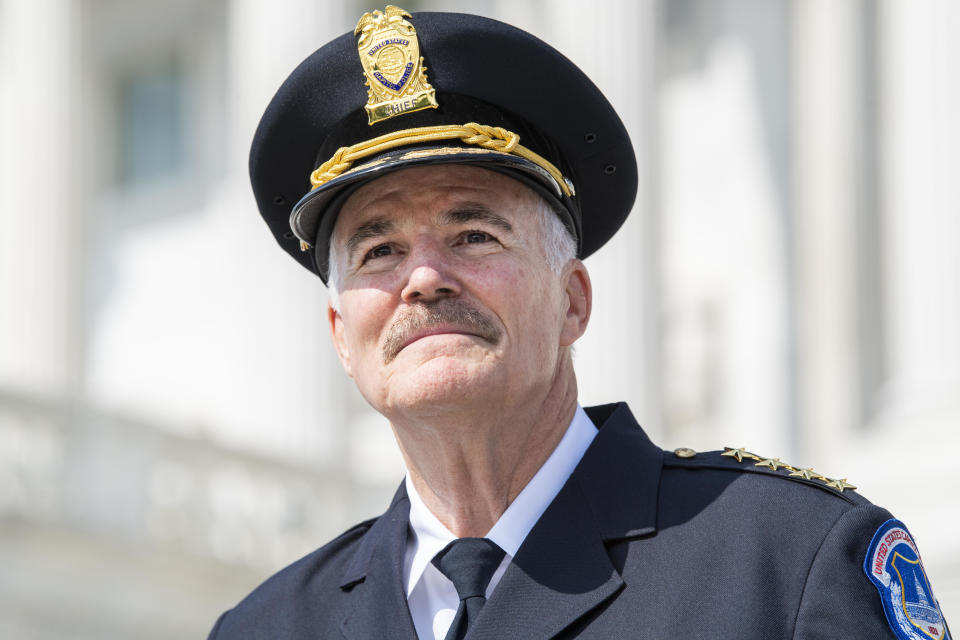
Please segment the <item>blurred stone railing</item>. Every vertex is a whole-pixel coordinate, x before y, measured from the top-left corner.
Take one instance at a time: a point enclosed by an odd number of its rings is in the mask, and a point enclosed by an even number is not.
[[[304,463],[229,448],[208,437],[184,435],[168,426],[110,414],[68,399],[30,396],[0,389],[0,519],[11,519],[42,526],[70,529],[105,537],[118,544],[158,546],[196,556],[204,556],[232,564],[275,568],[310,550],[355,521],[377,514],[366,507],[383,508],[382,487],[365,487],[345,468],[317,468]]]

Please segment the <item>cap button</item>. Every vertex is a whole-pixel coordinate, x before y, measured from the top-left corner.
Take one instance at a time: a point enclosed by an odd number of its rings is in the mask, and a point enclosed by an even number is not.
[[[679,458],[687,459],[692,458],[696,456],[696,451],[693,449],[685,447],[681,447],[674,450],[674,455]]]

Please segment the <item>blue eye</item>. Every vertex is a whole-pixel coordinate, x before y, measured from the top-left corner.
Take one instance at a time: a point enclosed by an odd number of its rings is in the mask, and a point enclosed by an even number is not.
[[[470,231],[465,236],[465,241],[468,243],[482,243],[487,242],[491,240],[491,236],[485,232],[479,231]]]
[[[393,248],[389,245],[380,245],[375,247],[368,252],[366,258],[368,259],[372,259],[389,256],[393,253]]]

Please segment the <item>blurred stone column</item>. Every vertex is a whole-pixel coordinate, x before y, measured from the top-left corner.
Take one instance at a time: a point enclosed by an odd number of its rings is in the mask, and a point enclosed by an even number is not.
[[[8,1],[0,3],[0,141],[0,265],[0,386],[32,394],[60,394],[74,376],[76,358],[70,326],[77,299],[70,277],[81,214],[77,201],[77,176],[84,164],[84,154],[70,125],[76,105],[77,27],[75,4],[67,0],[43,0],[24,2]]]
[[[788,140],[785,123],[789,97],[788,4],[780,1],[759,3],[742,0],[673,3],[660,1],[661,42],[656,103],[656,217],[659,243],[662,401],[664,418],[673,445],[713,449],[725,444],[746,443],[756,451],[790,455],[789,339],[789,272],[788,227],[790,214]]]
[[[794,50],[793,84],[794,194],[795,208],[793,234],[796,324],[796,370],[795,389],[798,417],[798,463],[807,464],[811,453],[851,429],[857,422],[856,400],[858,386],[856,325],[857,321],[857,243],[855,223],[858,181],[857,166],[860,141],[856,138],[859,94],[859,63],[858,3],[827,0],[801,0],[793,4]]]
[[[960,5],[950,0],[922,3],[902,1],[884,3],[882,17],[883,64],[887,72],[883,89],[885,148],[883,194],[888,205],[886,216],[885,271],[889,276],[886,312],[889,317],[888,347],[891,373],[885,408],[897,414],[950,410],[956,417],[960,408],[960,178],[960,77],[956,66],[960,56]]]

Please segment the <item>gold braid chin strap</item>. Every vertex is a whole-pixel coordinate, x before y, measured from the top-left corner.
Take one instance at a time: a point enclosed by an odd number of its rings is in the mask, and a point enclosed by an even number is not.
[[[550,174],[567,197],[574,195],[573,185],[567,181],[557,167],[538,154],[519,144],[519,135],[505,129],[471,122],[463,125],[447,125],[413,128],[396,131],[349,146],[339,148],[332,157],[311,173],[310,179],[313,190],[341,175],[357,161],[398,147],[448,140],[459,140],[467,144],[522,157],[542,168]]]

